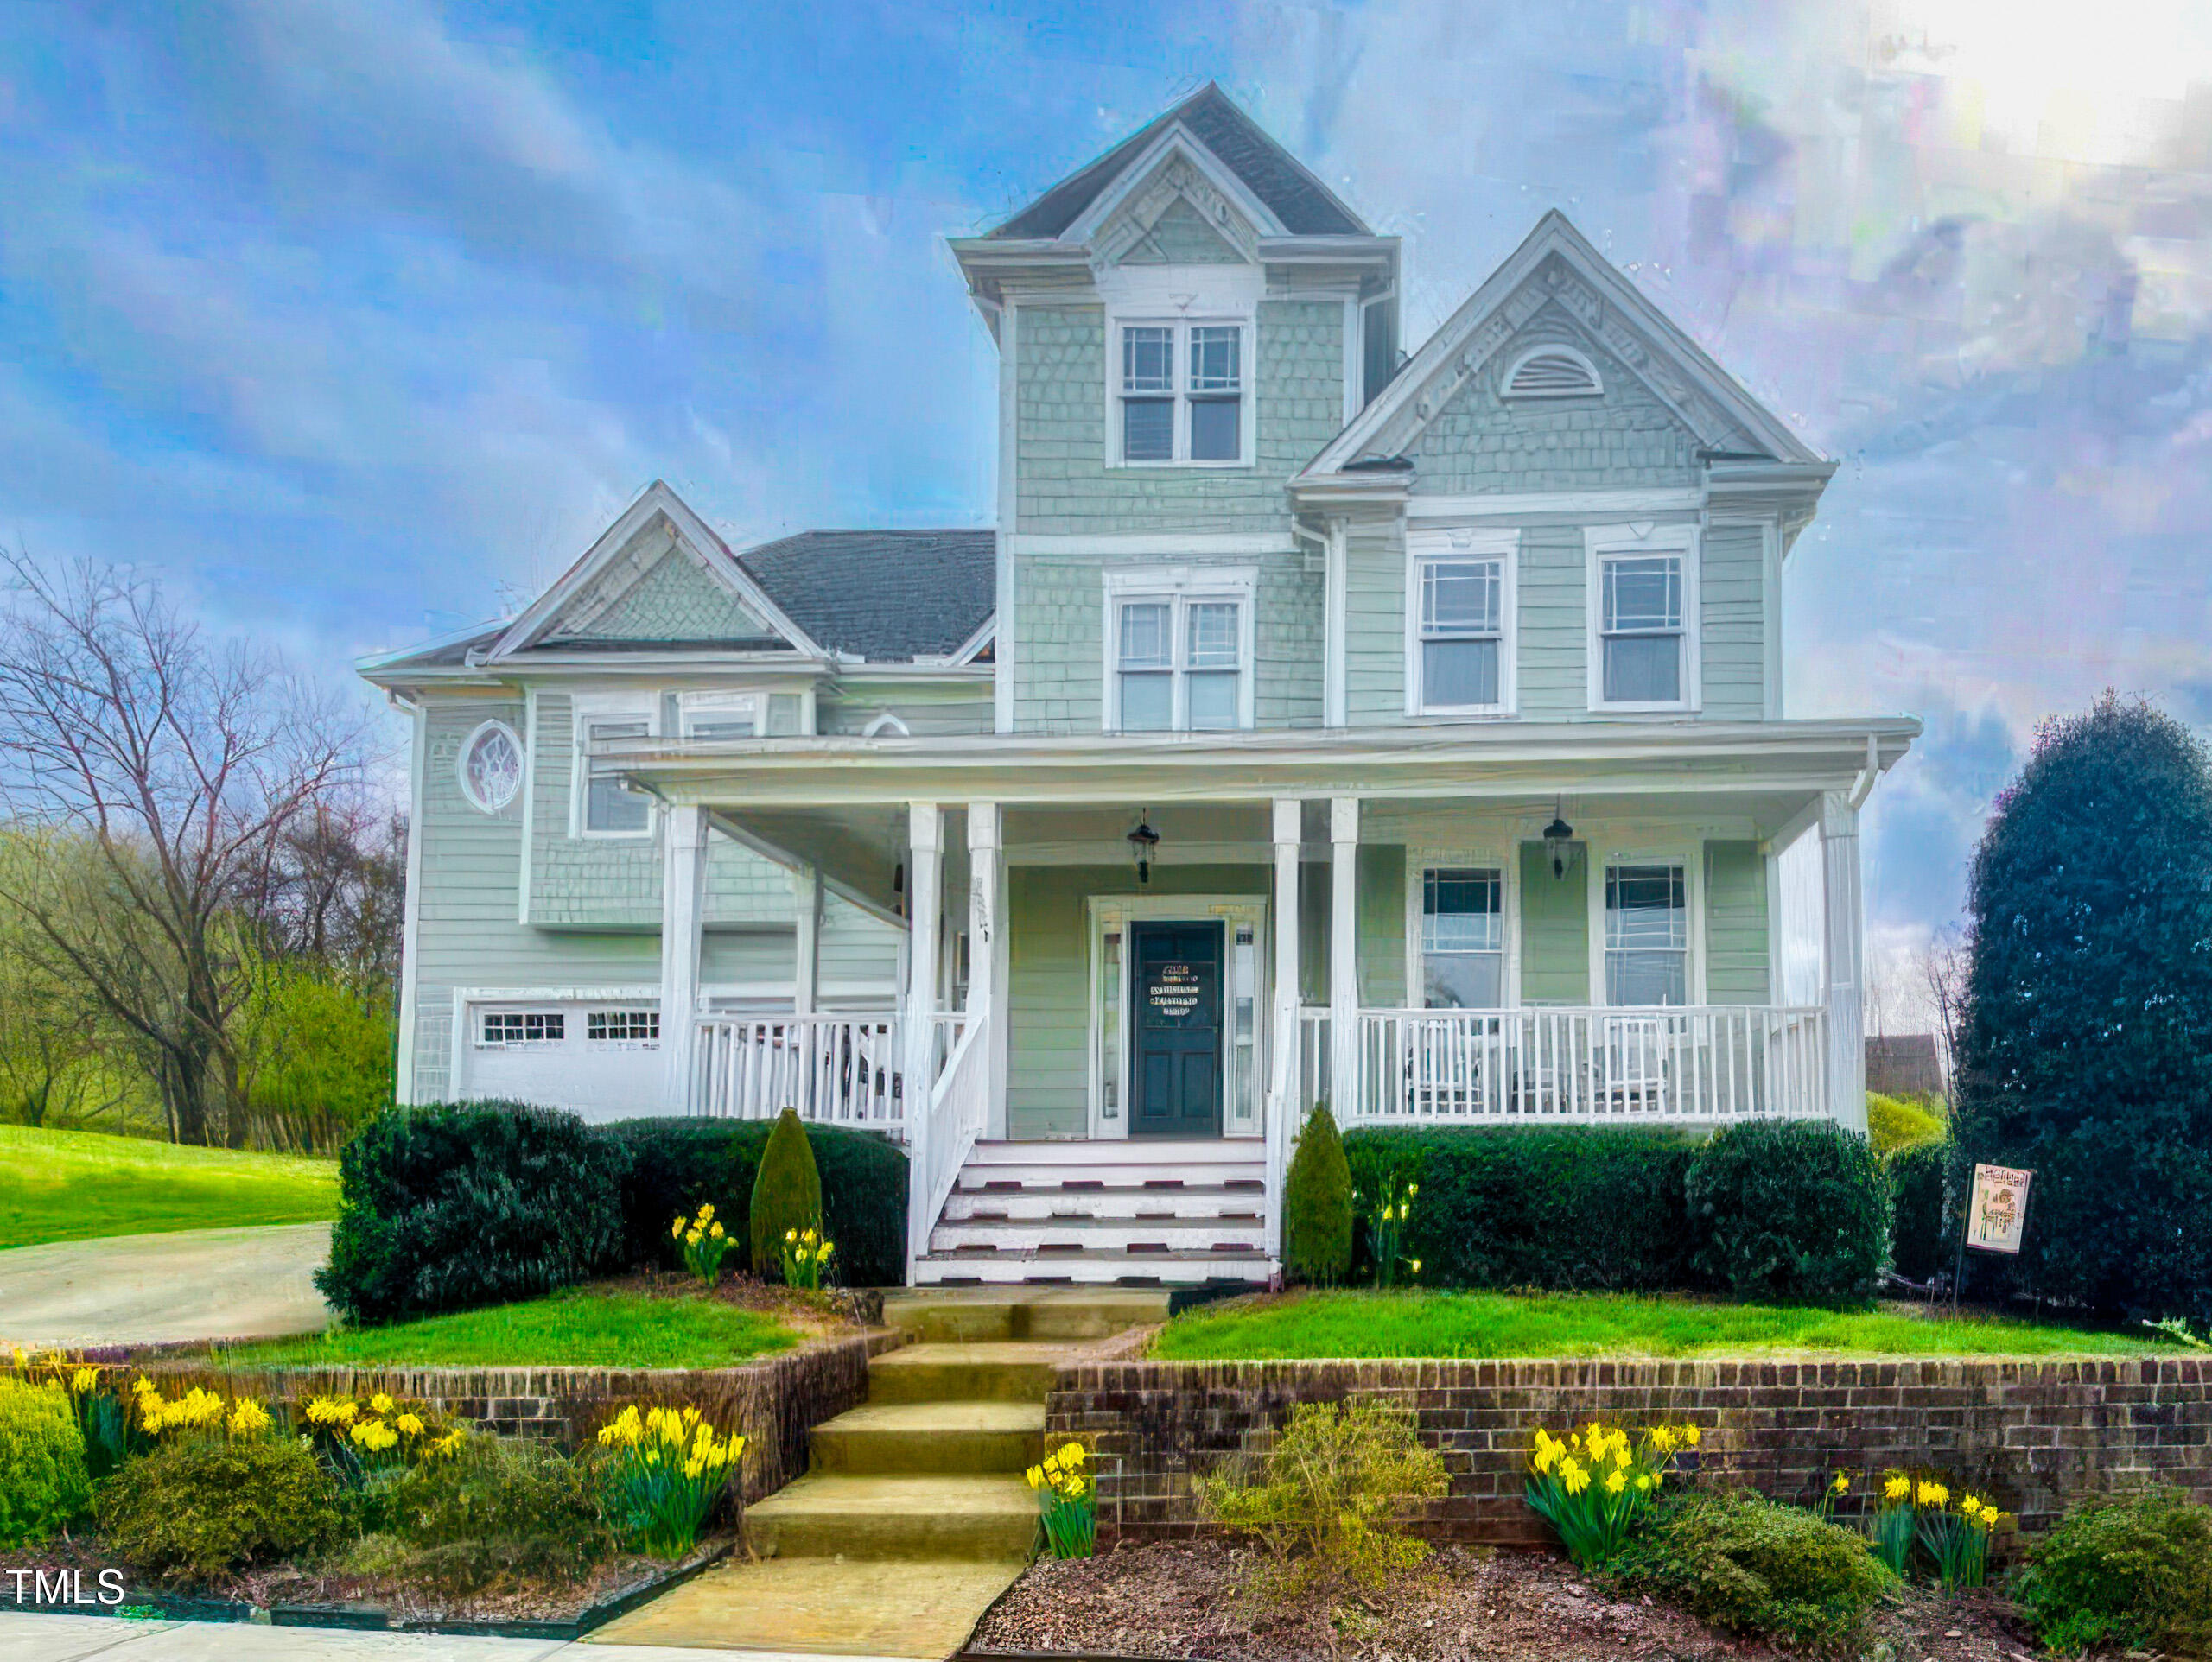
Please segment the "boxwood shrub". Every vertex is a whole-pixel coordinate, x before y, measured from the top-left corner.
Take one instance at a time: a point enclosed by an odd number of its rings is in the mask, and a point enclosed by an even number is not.
[[[774,1122],[693,1118],[650,1118],[622,1121],[599,1128],[598,1134],[622,1153],[626,1172],[620,1184],[623,1255],[628,1262],[676,1267],[681,1258],[669,1234],[671,1219],[711,1201],[729,1234],[747,1240],[754,1177]],[[836,1244],[836,1279],[849,1285],[899,1285],[904,1280],[906,1238],[907,1162],[904,1151],[880,1134],[810,1123],[804,1127],[819,1176],[824,1233]]]
[[[364,1324],[509,1301],[547,1292],[614,1267],[622,1260],[621,1189],[627,1160],[621,1145],[595,1133],[572,1113],[514,1103],[480,1101],[392,1109],[372,1120],[347,1144],[340,1158],[340,1213],[333,1232],[330,1260],[315,1279],[327,1298],[349,1322]]]
[[[2052,1655],[2073,1655],[2107,1645],[2134,1654],[2153,1647],[2178,1655],[2212,1655],[2212,1509],[2192,1503],[2177,1489],[2153,1489],[2123,1494],[2089,1497],[2074,1503],[2054,1529],[2028,1549],[2026,1567],[2015,1581],[2013,1593],[2033,1622],[2045,1647]]]
[[[168,1445],[129,1463],[100,1491],[97,1512],[104,1539],[125,1564],[170,1583],[202,1581],[241,1566],[272,1564],[332,1546],[344,1535],[347,1520],[335,1480],[302,1441],[276,1437],[210,1444],[188,1443]]]
[[[1386,1170],[1420,1184],[1402,1251],[1423,1261],[1423,1285],[1600,1291],[1664,1291],[1694,1285],[1685,1183],[1697,1146],[1691,1137],[1643,1128],[1478,1129],[1456,1128],[1355,1129],[1344,1140],[1354,1171]],[[1355,1278],[1372,1272],[1356,1265]]]
[[[1825,1120],[1763,1120],[1724,1127],[1698,1152],[1686,1182],[1691,1224],[1700,1240],[1696,1261],[1699,1272],[1739,1298],[1774,1304],[1851,1304],[1872,1299],[1889,1253],[1893,1211],[1888,1176],[1866,1138]]]

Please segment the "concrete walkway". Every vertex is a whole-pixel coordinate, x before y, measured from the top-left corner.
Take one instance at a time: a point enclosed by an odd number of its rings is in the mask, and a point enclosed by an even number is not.
[[[319,1331],[334,1320],[311,1278],[327,1257],[328,1223],[188,1231],[104,1238],[0,1250],[0,1345],[36,1346],[148,1343],[203,1339],[260,1337]]]
[[[592,1645],[529,1640],[460,1637],[241,1624],[127,1621],[123,1619],[9,1613],[0,1607],[0,1662],[540,1662],[558,1657],[564,1662],[731,1662],[728,1651],[638,1646]],[[776,1655],[755,1652],[747,1662],[879,1662],[868,1656]]]

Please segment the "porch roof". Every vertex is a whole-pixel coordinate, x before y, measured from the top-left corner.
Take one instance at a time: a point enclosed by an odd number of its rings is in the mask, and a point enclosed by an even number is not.
[[[666,802],[716,809],[814,808],[988,801],[1013,805],[1144,801],[1262,802],[1274,798],[1350,796],[1368,799],[1511,798],[1556,792],[1682,796],[1849,790],[1895,764],[1923,729],[1916,718],[1743,723],[1700,722],[1451,725],[1382,729],[1274,729],[1224,733],[823,737],[681,741],[658,738],[598,741],[588,749],[592,773],[625,777]]]

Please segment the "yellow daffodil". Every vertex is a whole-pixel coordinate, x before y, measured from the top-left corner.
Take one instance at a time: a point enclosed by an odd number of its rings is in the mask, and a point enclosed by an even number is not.
[[[1924,1507],[1942,1507],[1949,1499],[1948,1488],[1939,1482],[1923,1480],[1918,1486],[1916,1496],[1917,1503]]]
[[[270,1430],[272,1422],[270,1416],[257,1402],[241,1399],[237,1405],[229,1420],[229,1430],[233,1437],[257,1436]]]
[[[1058,1456],[1063,1467],[1079,1468],[1084,1464],[1087,1453],[1079,1443],[1071,1441],[1061,1447],[1058,1453]]]
[[[671,1234],[671,1240],[680,1240],[685,1233],[688,1221],[679,1214],[672,1222]]]
[[[1649,1435],[1653,1449],[1662,1455],[1671,1454],[1677,1445],[1678,1438],[1673,1428],[1662,1425],[1652,1429]]]
[[[1028,1487],[1033,1490],[1038,1489],[1044,1481],[1042,1469],[1038,1466],[1032,1466],[1026,1471],[1025,1475]]]
[[[798,1238],[796,1229],[787,1229],[785,1241],[787,1245],[796,1245]]]
[[[98,1370],[89,1366],[77,1368],[72,1379],[71,1386],[73,1393],[81,1395],[92,1391],[98,1383]]]
[[[1625,1471],[1617,1468],[1605,1478],[1604,1487],[1609,1494],[1618,1495],[1624,1491],[1626,1482]]]
[[[1687,1446],[1695,1449],[1700,1444],[1701,1437],[1701,1429],[1694,1424],[1688,1424],[1682,1429],[1681,1434]]]
[[[702,1202],[698,1212],[698,1218],[702,1222],[709,1222],[715,1217],[715,1209],[711,1202]]]
[[[394,1399],[386,1393],[378,1392],[370,1399],[370,1405],[372,1411],[380,1416],[391,1416],[396,1405]]]
[[[1561,1483],[1569,1495],[1580,1494],[1589,1487],[1590,1476],[1585,1469],[1572,1460],[1562,1462],[1560,1475]]]
[[[396,1428],[401,1434],[412,1437],[423,1436],[425,1428],[423,1423],[418,1416],[410,1411],[399,1414],[393,1422]]]
[[[1656,1480],[1651,1473],[1640,1473],[1635,1480],[1635,1485],[1639,1493],[1649,1494],[1656,1485]]]
[[[1839,1470],[1835,1475],[1830,1487],[1832,1494],[1839,1497],[1847,1495],[1850,1489],[1850,1479],[1847,1474]]]
[[[1629,1447],[1624,1443],[1616,1443],[1613,1449],[1612,1461],[1617,1471],[1626,1469],[1630,1463],[1631,1457]]]
[[[717,1221],[711,1224],[709,1230],[709,1239],[720,1240],[723,1238],[725,1234],[724,1227]]]
[[[1911,1485],[1910,1478],[1903,1474],[1893,1474],[1885,1480],[1884,1486],[1884,1494],[1885,1499],[1891,1501],[1903,1501],[1910,1494]]]

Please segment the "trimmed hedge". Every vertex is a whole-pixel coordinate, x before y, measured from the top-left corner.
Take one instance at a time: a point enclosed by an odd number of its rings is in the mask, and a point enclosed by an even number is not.
[[[1894,1201],[1894,1222],[1891,1238],[1891,1262],[1897,1274],[1921,1283],[1955,1268],[1957,1234],[1947,1226],[1945,1200],[1950,1149],[1946,1141],[1917,1143],[1897,1150],[1886,1161]]]
[[[1743,1122],[1722,1128],[1700,1152],[1687,1179],[1692,1224],[1699,1237],[1698,1272],[1738,1298],[1767,1303],[1840,1304],[1868,1302],[1877,1291],[1890,1248],[1893,1210],[1887,1173],[1866,1138],[1824,1120],[1768,1120]]]
[[[1346,1155],[1358,1166],[1374,1165],[1408,1176],[1420,1186],[1402,1250],[1424,1262],[1423,1285],[1475,1287],[1534,1287],[1565,1291],[1663,1291],[1694,1285],[1685,1183],[1698,1146],[1691,1138],[1649,1129],[1569,1128],[1525,1131],[1462,1128],[1363,1129],[1345,1137]]]
[[[671,1219],[711,1201],[730,1235],[749,1240],[751,1202],[756,1173],[774,1122],[691,1118],[656,1118],[621,1121],[598,1128],[598,1134],[623,1151],[627,1162],[620,1189],[623,1254],[628,1263],[680,1266],[680,1253],[669,1234]],[[906,1240],[907,1159],[902,1149],[876,1133],[809,1124],[804,1128],[819,1176],[823,1233],[836,1244],[837,1278],[846,1285],[896,1286],[904,1282]]]
[[[619,1266],[622,1256],[621,1189],[627,1163],[621,1146],[595,1134],[572,1113],[516,1103],[474,1101],[392,1109],[378,1115],[347,1143],[340,1158],[340,1213],[333,1230],[329,1263],[315,1276],[317,1287],[348,1322],[364,1325],[542,1295]]]
[[[0,1550],[36,1545],[90,1508],[92,1498],[85,1442],[69,1399],[60,1386],[0,1375]]]

